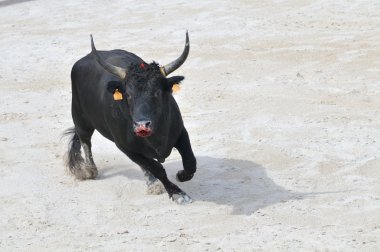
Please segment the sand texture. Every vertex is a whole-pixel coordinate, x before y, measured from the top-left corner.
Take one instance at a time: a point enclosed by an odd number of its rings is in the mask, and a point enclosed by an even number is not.
[[[329,1],[325,0],[257,1],[89,1],[81,0],[49,1],[1,0],[0,8],[0,251],[380,251],[380,3],[376,1]],[[61,139],[62,132],[72,126],[70,73],[73,63],[91,51],[89,34],[93,34],[98,50],[124,49],[135,53],[148,62],[155,60],[163,65],[178,57],[184,47],[185,30],[189,31],[191,47],[188,61],[175,73],[187,77],[175,97],[180,107],[198,162],[198,171],[191,181],[177,184],[193,198],[194,203],[184,206],[171,202],[166,194],[148,196],[142,171],[112,144],[96,132],[93,138],[93,157],[100,171],[97,180],[78,181],[66,171],[63,160],[67,147],[67,139]],[[164,164],[170,179],[175,182],[175,173],[183,167],[178,151],[174,151]]]

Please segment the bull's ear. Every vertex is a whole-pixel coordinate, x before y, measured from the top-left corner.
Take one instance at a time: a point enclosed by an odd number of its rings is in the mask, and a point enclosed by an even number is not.
[[[167,88],[168,90],[172,90],[173,85],[177,84],[181,84],[179,83],[184,80],[184,77],[182,76],[172,76],[174,77],[167,78],[168,87]]]
[[[114,93],[117,88],[120,92],[124,93],[125,91],[124,85],[121,82],[117,81],[111,81],[107,83],[107,91],[111,93],[111,94],[115,94]]]

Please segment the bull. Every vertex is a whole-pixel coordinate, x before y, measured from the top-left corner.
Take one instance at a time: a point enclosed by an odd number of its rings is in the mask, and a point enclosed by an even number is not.
[[[189,203],[193,200],[182,190],[168,179],[166,172],[162,165],[174,147],[178,150],[182,158],[183,169],[179,170],[176,175],[176,181],[183,182],[192,179],[196,169],[196,159],[193,153],[188,133],[184,125],[179,108],[172,94],[173,85],[178,84],[183,80],[184,76],[168,76],[182,65],[188,57],[190,47],[188,34],[186,31],[186,42],[183,52],[177,59],[166,65],[161,66],[154,62],[148,64],[135,54],[123,50],[97,51],[91,34],[91,53],[77,61],[73,66],[71,74],[72,88],[72,103],[71,110],[74,127],[65,132],[71,136],[68,150],[67,161],[68,168],[75,177],[81,180],[97,178],[98,171],[93,159],[91,148],[91,137],[96,129],[103,136],[116,144],[119,149],[142,169],[146,179],[148,190],[152,192],[157,186],[165,189],[171,199],[178,203]],[[84,152],[84,159],[81,154],[81,147]]]

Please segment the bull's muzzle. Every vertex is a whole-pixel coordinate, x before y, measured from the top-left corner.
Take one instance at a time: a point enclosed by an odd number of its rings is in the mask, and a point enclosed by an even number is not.
[[[142,137],[147,137],[151,135],[152,133],[151,121],[137,121],[139,122],[134,122],[134,132],[137,136]]]

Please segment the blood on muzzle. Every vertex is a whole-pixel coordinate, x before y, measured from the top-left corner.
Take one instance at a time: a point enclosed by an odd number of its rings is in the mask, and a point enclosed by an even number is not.
[[[151,121],[137,121],[139,122],[134,122],[134,131],[137,136],[142,137],[147,137],[151,135],[152,134]]]

